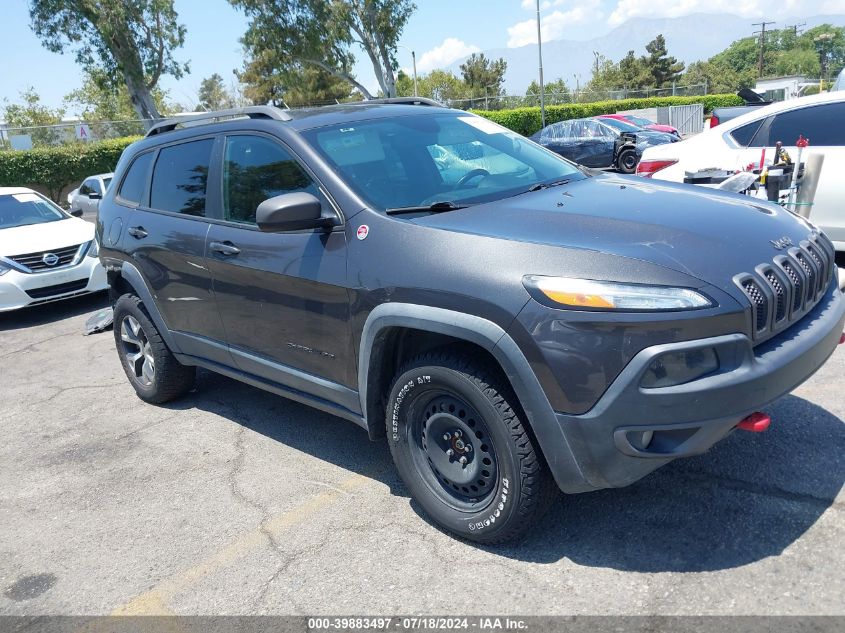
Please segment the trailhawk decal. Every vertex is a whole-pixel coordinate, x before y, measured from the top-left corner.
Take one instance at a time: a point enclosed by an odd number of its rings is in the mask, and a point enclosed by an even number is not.
[[[358,240],[362,240],[366,239],[369,233],[369,228],[366,224],[358,227],[356,234]]]
[[[401,405],[408,393],[414,386],[432,382],[430,376],[419,376],[414,380],[407,381],[400,390],[395,400],[392,415],[392,436],[394,441],[399,441],[399,433],[398,429],[399,423],[399,411]]]

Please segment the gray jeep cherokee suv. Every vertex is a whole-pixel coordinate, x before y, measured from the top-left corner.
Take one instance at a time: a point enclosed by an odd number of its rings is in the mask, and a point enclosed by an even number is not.
[[[738,427],[750,424],[747,416],[799,385],[821,366],[841,340],[845,302],[836,284],[833,245],[808,222],[774,205],[730,194],[628,177],[590,173],[484,118],[413,99],[408,103],[368,103],[293,112],[262,106],[163,122],[125,151],[100,207],[97,230],[114,302],[115,342],[128,379],[142,400],[159,404],[187,393],[200,366],[353,421],[377,441],[385,435],[401,477],[412,495],[436,523],[456,535],[488,544],[516,537],[538,519],[556,487],[571,493],[628,485],[675,458],[701,453]]]

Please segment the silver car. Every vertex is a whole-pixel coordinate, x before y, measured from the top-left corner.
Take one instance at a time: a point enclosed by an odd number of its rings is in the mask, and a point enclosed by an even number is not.
[[[114,173],[107,173],[91,176],[85,179],[79,188],[75,189],[69,193],[67,199],[69,206],[71,212],[76,211],[81,211],[85,214],[96,215],[99,206],[99,202],[107,190],[113,177]]]

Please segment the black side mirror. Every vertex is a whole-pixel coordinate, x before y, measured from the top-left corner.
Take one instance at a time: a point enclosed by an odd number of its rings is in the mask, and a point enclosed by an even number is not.
[[[100,193],[94,192],[90,192],[87,197],[91,200],[98,200],[102,199],[102,195]]]
[[[69,211],[70,215],[74,217],[82,217],[84,212],[80,209],[74,209]]]
[[[264,232],[280,232],[331,227],[338,223],[338,218],[332,210],[323,210],[321,203],[314,195],[304,192],[296,192],[273,197],[261,203],[256,210],[256,222],[260,230]]]

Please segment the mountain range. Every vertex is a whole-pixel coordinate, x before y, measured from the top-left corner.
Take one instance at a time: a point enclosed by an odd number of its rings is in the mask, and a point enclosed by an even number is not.
[[[754,20],[733,15],[699,13],[677,18],[633,18],[600,37],[582,41],[561,39],[543,42],[544,79],[549,82],[561,77],[570,87],[583,86],[590,80],[595,51],[614,61],[618,61],[631,49],[637,56],[645,54],[645,45],[660,33],[665,37],[669,54],[686,63],[706,59],[725,49],[735,40],[752,35],[757,28],[751,25]],[[505,81],[505,93],[510,94],[523,94],[531,82],[538,77],[538,53],[536,43],[516,48],[500,48],[482,51],[486,56],[493,59],[504,58],[508,65]],[[845,26],[845,15],[821,15],[785,21],[770,28],[779,28],[796,23],[806,23],[801,29],[808,29],[824,23]],[[459,75],[463,58],[450,65],[448,69]]]

